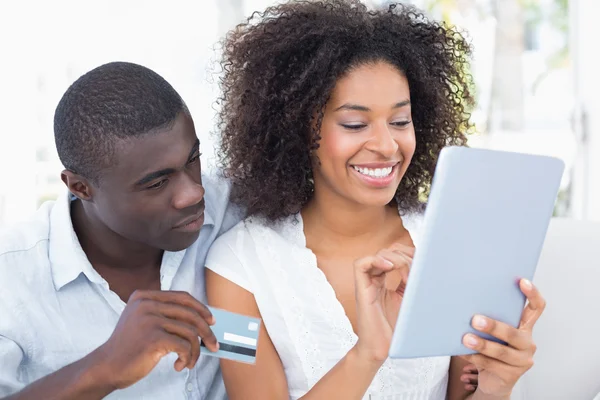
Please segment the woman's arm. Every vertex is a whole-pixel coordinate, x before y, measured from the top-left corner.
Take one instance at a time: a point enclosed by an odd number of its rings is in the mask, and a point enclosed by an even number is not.
[[[255,365],[248,365],[228,360],[222,360],[221,365],[228,396],[231,400],[242,399],[289,399],[288,387],[282,363],[276,350],[263,324],[261,324]],[[348,399],[362,399],[363,396],[381,365],[379,361],[370,361],[354,348],[302,398],[306,400],[339,398]],[[242,314],[260,318],[260,314],[253,294],[208,269],[206,269],[206,282],[209,305]]]
[[[255,365],[250,365],[229,360],[221,360],[221,367],[229,399],[246,399],[250,398],[263,399],[267,398],[274,399],[289,399],[288,388],[282,364],[277,352],[272,343],[263,323],[260,328],[256,361]],[[212,306],[233,312],[254,317],[261,318],[254,296],[244,289],[206,268],[206,282],[208,303]]]

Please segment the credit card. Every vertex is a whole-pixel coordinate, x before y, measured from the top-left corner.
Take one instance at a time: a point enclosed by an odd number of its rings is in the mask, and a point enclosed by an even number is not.
[[[260,329],[261,320],[257,318],[242,315],[211,307],[208,307],[215,318],[216,322],[211,328],[219,344],[219,350],[215,352],[209,351],[201,341],[202,354],[251,364],[255,364],[258,338]]]

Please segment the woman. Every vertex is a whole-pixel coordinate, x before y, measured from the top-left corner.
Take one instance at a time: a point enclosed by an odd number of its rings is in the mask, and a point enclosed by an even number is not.
[[[471,52],[464,38],[455,31],[430,21],[410,7],[392,6],[386,11],[369,11],[359,1],[292,2],[267,9],[230,33],[225,42],[222,108],[220,112],[223,167],[233,183],[235,200],[246,208],[250,217],[215,242],[207,259],[207,290],[210,305],[263,319],[255,366],[223,361],[221,366],[230,399],[359,399],[363,398],[426,399],[497,399],[508,398],[516,381],[530,367],[534,348],[530,330],[544,307],[538,291],[524,281],[521,286],[530,301],[519,330],[485,318],[486,328],[477,328],[509,342],[507,347],[467,334],[464,343],[480,353],[463,359],[444,357],[409,360],[387,360],[391,337],[418,234],[424,198],[440,151],[447,144],[463,145],[469,125],[467,108],[472,102],[466,56]],[[477,366],[478,376],[465,370],[470,362]],[[472,379],[478,380],[477,390],[471,386]]]

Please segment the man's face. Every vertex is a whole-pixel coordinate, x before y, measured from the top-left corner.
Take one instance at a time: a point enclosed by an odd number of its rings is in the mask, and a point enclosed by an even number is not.
[[[172,127],[129,140],[117,142],[113,165],[102,173],[101,184],[94,189],[91,204],[96,215],[108,228],[127,240],[168,251],[178,251],[187,248],[197,239],[204,220],[204,189],[202,185],[199,144],[191,117],[182,111],[177,117]]]

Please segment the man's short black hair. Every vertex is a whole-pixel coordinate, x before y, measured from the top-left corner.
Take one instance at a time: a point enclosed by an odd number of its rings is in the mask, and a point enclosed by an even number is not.
[[[180,112],[189,112],[182,98],[166,80],[152,70],[136,64],[125,62],[112,62],[98,67],[84,74],[67,89],[56,109],[54,119],[54,135],[59,158],[66,169],[83,176],[95,183],[99,183],[101,171],[111,164],[116,141],[142,135],[170,127]]]

